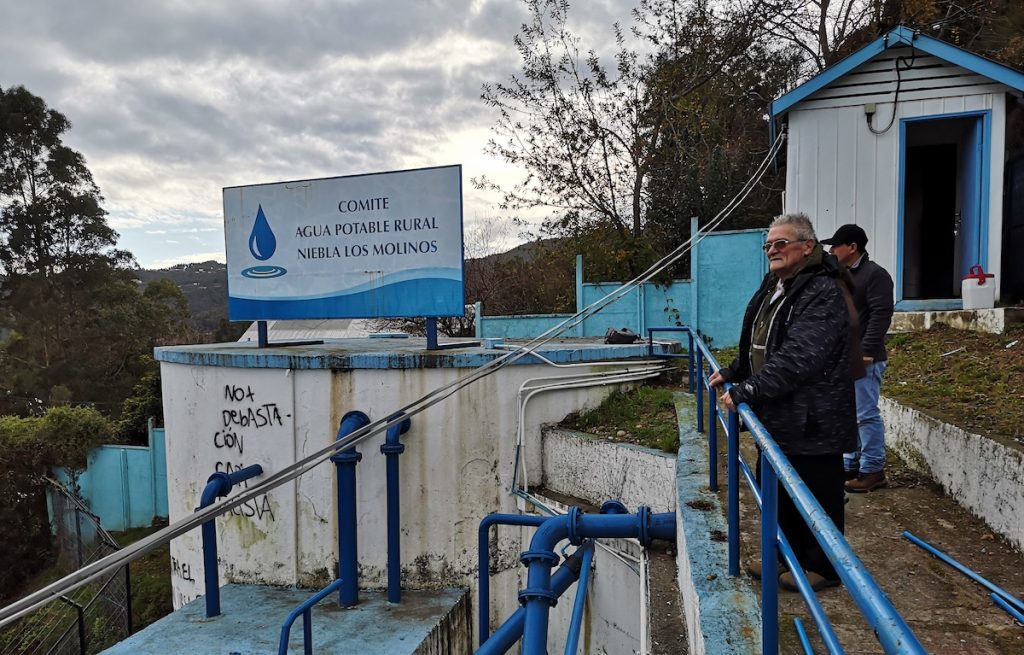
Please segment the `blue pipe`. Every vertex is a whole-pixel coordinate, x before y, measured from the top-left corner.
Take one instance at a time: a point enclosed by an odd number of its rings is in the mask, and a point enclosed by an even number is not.
[[[992,583],[974,571],[961,564],[941,551],[906,530],[902,535],[915,544],[973,580],[995,594],[1001,597],[1009,604],[1013,606],[1019,611],[1024,611],[1024,602],[1003,589]]]
[[[483,644],[489,637],[489,527],[494,525],[530,526],[535,527],[543,523],[548,517],[537,515],[507,514],[492,513],[481,520],[478,532],[478,602],[479,606],[478,633],[479,642]]]
[[[716,492],[719,490],[718,478],[718,441],[717,437],[718,417],[718,411],[716,393],[708,387],[708,419],[709,421],[707,442],[708,446],[709,466],[709,487],[711,491]],[[704,376],[702,375],[701,385],[703,386],[704,382]],[[703,408],[699,408],[698,411],[703,411]]]
[[[795,629],[799,638],[799,640],[803,648],[805,655],[815,655],[807,634],[802,622],[800,618],[795,618],[794,621]]]
[[[520,602],[524,604],[526,609],[523,650],[524,655],[543,655],[546,651],[546,643],[550,607],[557,598],[550,586],[551,569],[559,560],[553,549],[562,540],[568,538],[572,544],[580,544],[584,538],[638,538],[643,546],[648,546],[654,538],[674,541],[676,534],[675,513],[652,514],[648,507],[640,507],[637,514],[612,514],[586,515],[574,506],[568,514],[549,518],[538,528],[531,541],[530,550],[524,552],[520,559],[528,567],[527,586],[519,594]]]
[[[594,548],[588,548],[583,555],[582,568],[576,593],[565,650],[565,655],[575,655],[578,651],[578,644],[586,601],[586,597]]]
[[[526,611],[525,607],[520,607],[485,641],[481,638],[481,645],[475,655],[503,655],[519,641],[523,634],[526,617]],[[579,577],[583,564],[583,556],[588,550],[592,551],[594,547],[593,541],[587,541],[570,556],[564,560],[562,564],[551,577],[551,590],[556,597],[560,597]],[[536,517],[545,520],[548,517]]]
[[[337,476],[339,565],[338,576],[342,582],[339,587],[339,604],[343,607],[353,606],[358,603],[358,579],[356,466],[363,456],[353,446],[330,457],[331,461],[335,463]],[[365,413],[358,411],[350,411],[343,416],[338,429],[336,440],[342,439],[370,423],[370,419]]]
[[[990,598],[1000,607],[1018,622],[1024,625],[1024,614],[1013,607],[1003,598],[995,593],[990,593]]]
[[[211,518],[202,524],[201,533],[203,550],[206,617],[210,618],[220,615],[219,576],[215,518]],[[230,473],[216,472],[210,476],[201,496],[200,504],[196,511],[209,506],[219,497],[226,497],[234,485],[264,473],[261,465],[251,465]]]
[[[739,499],[739,427],[738,414],[734,411],[729,411],[727,435],[728,444],[727,465],[727,509],[728,531],[728,565],[729,575],[734,577],[740,575],[740,540]]]
[[[343,584],[343,580],[339,578],[334,581],[299,605],[290,613],[283,623],[280,633],[278,655],[287,655],[291,627],[299,615],[303,615],[303,623],[304,639],[303,643],[305,655],[312,655],[312,645],[311,608]]]
[[[778,488],[776,471],[762,452],[761,464],[761,554],[762,576],[761,581],[762,611],[765,618],[762,622],[762,652],[771,655],[777,654],[779,645],[778,636],[778,556],[776,543],[778,539]]]
[[[703,353],[698,349],[695,355],[696,396],[697,418],[697,432],[704,432],[704,412],[703,408],[704,386],[704,368]]]
[[[392,603],[400,603],[401,597],[400,513],[399,462],[399,455],[405,451],[405,445],[400,442],[400,435],[406,433],[411,425],[411,419],[406,418],[400,422],[391,425],[387,430],[385,443],[381,445],[380,450],[386,457],[386,494],[387,516],[387,559],[388,601]],[[399,418],[401,413],[390,417],[389,421]]]

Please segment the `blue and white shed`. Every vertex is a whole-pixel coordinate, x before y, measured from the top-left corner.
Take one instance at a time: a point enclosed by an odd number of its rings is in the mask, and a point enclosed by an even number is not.
[[[868,253],[894,275],[897,309],[950,309],[960,307],[960,280],[975,263],[996,274],[997,296],[1005,301],[1024,297],[1024,107],[1024,73],[903,27],[896,28],[771,103],[772,126],[787,125],[785,211],[804,211],[814,220],[819,237],[830,236],[838,225],[854,222],[864,228],[869,238]]]

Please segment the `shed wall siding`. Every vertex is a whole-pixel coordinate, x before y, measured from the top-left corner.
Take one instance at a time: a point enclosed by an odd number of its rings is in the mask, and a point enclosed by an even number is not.
[[[812,103],[801,103],[789,113],[789,140],[787,146],[787,184],[785,202],[787,212],[803,211],[812,218],[820,238],[830,236],[839,225],[852,221],[863,227],[871,240],[867,248],[873,259],[894,274],[897,260],[898,226],[900,120],[909,118],[947,115],[973,111],[992,110],[988,221],[988,269],[1001,271],[1001,236],[1003,160],[1005,145],[1005,95],[1001,92],[975,95],[906,99],[902,93],[895,119],[890,129],[879,135],[873,134],[867,127],[862,99],[855,104],[839,107],[812,108]],[[877,104],[874,123],[876,129],[884,128],[892,115],[893,105],[890,93],[887,101]],[[902,297],[902,289],[897,289],[897,298]]]

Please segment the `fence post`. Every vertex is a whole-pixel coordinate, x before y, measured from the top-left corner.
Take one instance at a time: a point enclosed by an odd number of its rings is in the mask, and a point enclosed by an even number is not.
[[[703,406],[704,388],[704,365],[702,352],[698,349],[695,353],[691,353],[691,357],[695,357],[696,361],[696,394],[697,416],[697,432],[704,432],[704,410]]]
[[[131,586],[130,565],[126,563],[124,567],[125,575],[125,593],[126,597],[127,633],[129,637],[133,634],[132,600]]]
[[[762,505],[761,528],[762,614],[762,652],[767,655],[778,655],[778,566],[777,545],[778,523],[778,488],[777,473],[762,450],[760,463]]]
[[[717,458],[718,460],[717,443],[718,412],[715,393],[709,390],[708,395],[708,444],[709,466],[709,487],[711,491],[718,492]]]
[[[727,490],[728,544],[729,576],[736,576],[740,574],[739,567],[740,549],[739,508],[739,420],[738,413],[734,410],[728,412],[728,421]]]

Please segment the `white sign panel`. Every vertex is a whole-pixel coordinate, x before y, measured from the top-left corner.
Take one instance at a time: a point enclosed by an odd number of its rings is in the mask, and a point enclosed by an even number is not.
[[[461,166],[451,166],[322,179],[225,188],[223,192],[230,320],[443,316],[464,314]]]

